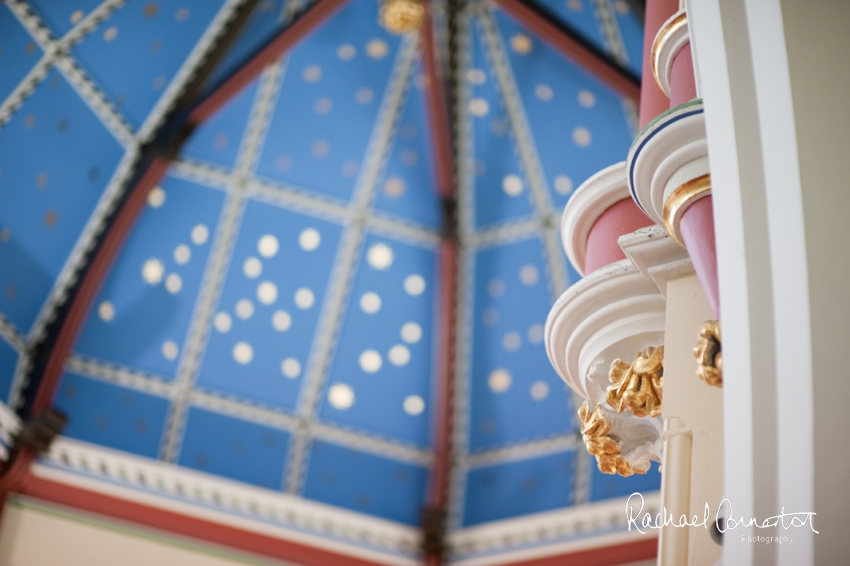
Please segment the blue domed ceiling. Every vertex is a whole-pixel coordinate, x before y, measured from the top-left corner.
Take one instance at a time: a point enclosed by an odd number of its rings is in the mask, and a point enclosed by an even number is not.
[[[437,257],[444,232],[443,206],[435,189],[433,144],[418,35],[392,36],[379,25],[376,0],[352,0],[195,130],[148,201],[102,285],[65,366],[54,404],[69,416],[64,437],[409,526],[419,526],[433,460],[435,381],[442,355],[438,335],[441,276]],[[485,3],[470,3],[459,18],[456,101],[460,261],[454,431],[455,445],[449,528],[460,529],[659,488],[657,472],[626,479],[600,475],[580,440],[572,395],[549,365],[543,344],[543,324],[553,300],[576,278],[559,244],[558,218],[573,189],[601,168],[622,160],[634,135],[634,107],[503,12]],[[0,389],[7,404],[22,408],[35,347],[45,335],[129,175],[141,144],[151,139],[203,53],[239,2],[172,0],[115,2],[31,0],[0,4]],[[639,72],[642,41],[639,22],[623,1],[547,0],[540,4],[634,72]],[[231,74],[308,3],[262,0],[207,83],[208,91]]]

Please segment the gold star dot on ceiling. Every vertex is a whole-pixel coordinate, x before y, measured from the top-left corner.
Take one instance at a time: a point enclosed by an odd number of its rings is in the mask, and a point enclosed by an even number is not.
[[[525,34],[518,33],[512,37],[510,41],[511,47],[515,52],[521,55],[524,55],[528,53],[532,50],[533,46],[532,40]]]

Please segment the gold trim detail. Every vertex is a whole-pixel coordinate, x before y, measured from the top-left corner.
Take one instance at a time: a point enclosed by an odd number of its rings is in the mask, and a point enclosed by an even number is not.
[[[670,21],[660,29],[656,36],[652,46],[650,63],[653,75],[660,89],[669,97],[669,93],[665,90],[659,77],[660,69],[658,69],[660,52],[663,46],[675,32],[683,26],[687,24],[687,16],[686,12],[682,12],[679,16]]]
[[[620,413],[626,410],[638,417],[653,416],[661,415],[663,363],[664,348],[661,346],[657,348],[649,347],[638,353],[633,363],[629,365],[618,358],[611,365],[608,378],[615,384],[608,387],[606,397],[607,403]]]
[[[589,402],[585,400],[577,412],[582,422],[581,432],[588,453],[596,457],[598,468],[604,474],[617,474],[626,477],[636,474],[645,474],[648,470],[635,468],[622,458],[620,445],[615,439],[608,435],[612,427],[611,421],[607,418],[598,404],[591,411]]]
[[[663,207],[663,220],[665,229],[672,239],[683,247],[685,247],[678,229],[681,216],[690,204],[702,197],[706,193],[711,191],[711,181],[710,174],[706,174],[684,183],[675,189],[667,198]]]
[[[719,322],[715,320],[710,320],[705,322],[700,326],[697,344],[694,349],[694,355],[698,363],[697,372],[698,377],[710,386],[723,387],[722,366],[722,342]]]
[[[380,24],[389,32],[400,35],[412,32],[419,30],[422,25],[425,14],[425,6],[421,0],[383,0],[380,8],[379,15]]]

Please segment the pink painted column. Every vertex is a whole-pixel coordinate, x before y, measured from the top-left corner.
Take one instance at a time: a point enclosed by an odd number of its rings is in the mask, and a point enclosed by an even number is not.
[[[659,30],[668,19],[679,10],[679,0],[647,0],[645,14],[643,64],[639,122],[641,130],[654,118],[669,108],[668,98],[658,85],[654,79],[651,64],[651,53],[654,40]]]
[[[684,212],[679,223],[679,231],[683,242],[690,256],[696,273],[716,320],[720,318],[720,311],[714,226],[713,219],[713,206],[711,193],[692,203]]]
[[[605,210],[595,222],[588,233],[585,266],[585,276],[600,268],[626,258],[617,241],[620,236],[631,233],[639,229],[653,224],[652,220],[641,211],[630,197],[622,199]]]
[[[670,73],[670,96],[669,107],[672,108],[694,99],[697,98],[697,94],[694,69],[690,43],[688,42],[678,53],[673,60]]]

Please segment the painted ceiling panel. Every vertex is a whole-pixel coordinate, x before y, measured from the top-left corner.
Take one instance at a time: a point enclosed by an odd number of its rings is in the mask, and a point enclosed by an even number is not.
[[[254,81],[216,114],[196,128],[191,137],[183,147],[181,155],[189,159],[201,161],[230,169],[235,166],[240,146],[240,141],[247,125],[252,106],[255,101],[258,81]]]
[[[503,463],[470,470],[467,474],[463,525],[468,526],[566,507],[573,504],[576,478],[576,454],[572,450],[540,457]]]
[[[400,40],[380,27],[377,22],[377,1],[361,0],[348,3],[341,11],[295,48],[289,58],[268,138],[258,165],[258,175],[345,199],[351,196],[391,72]]]
[[[25,334],[29,331],[123,153],[119,145],[79,98],[73,89],[57,71],[53,69],[0,130],[0,290],[0,311]]]
[[[207,82],[207,89],[213,88],[236,71],[245,60],[262,47],[277,33],[284,28],[286,0],[261,0],[249,17],[248,21]]]
[[[511,131],[511,125],[498,89],[496,75],[491,64],[491,57],[485,55],[486,45],[479,28],[472,26],[470,36],[471,49],[469,65],[465,77],[470,91],[466,102],[467,118],[471,123],[470,127],[473,133],[474,161],[473,165],[475,193],[475,226],[482,227],[509,220],[530,217],[532,211],[528,195],[528,182],[520,168],[514,145],[515,133]]]
[[[617,95],[596,79],[574,65],[545,43],[532,38],[531,34],[503,12],[496,11],[496,19],[505,39],[510,38],[507,51],[519,91],[542,164],[553,202],[559,211],[565,205],[572,191],[597,171],[625,159],[632,137],[623,103]],[[527,38],[531,47],[515,39],[519,37]]]
[[[54,32],[58,36],[64,35],[100,4],[103,0],[74,0],[74,2],[50,0],[34,0],[29,3],[34,7],[36,11]]]
[[[478,252],[475,262],[473,341],[471,371],[470,448],[472,452],[573,432],[571,395],[549,364],[543,343],[543,327],[551,303],[546,281],[547,270],[543,262],[541,241],[533,239]]]
[[[63,376],[55,401],[56,407],[67,415],[68,421],[62,433],[69,437],[152,458],[156,458],[164,425],[168,403],[165,399],[73,373],[67,372]]]
[[[584,38],[600,50],[605,50],[605,41],[601,31],[596,12],[595,4],[600,0],[535,0],[542,6],[551,12],[568,26],[576,31]]]
[[[660,489],[661,481],[661,474],[656,463],[653,463],[651,469],[645,474],[636,474],[627,478],[616,475],[603,474],[599,470],[594,458],[589,458],[588,461],[591,468],[590,483],[588,495],[588,501],[597,501],[619,497],[626,497],[637,491],[644,494]]]
[[[18,352],[8,343],[4,339],[0,338],[0,402],[8,403],[10,390],[13,382],[14,370],[18,360]]]
[[[156,2],[130,1],[115,11],[79,43],[72,48],[72,52],[127,117],[134,126],[140,127],[165,88],[174,77],[222,5],[222,0],[160,0]]]
[[[439,227],[442,223],[442,209],[440,201],[436,197],[432,145],[426,111],[425,79],[420,69],[415,75],[410,88],[405,109],[398,127],[394,143],[381,186],[381,192],[376,201],[375,210],[384,212],[431,227]]]
[[[372,235],[366,238],[364,251],[350,296],[349,305],[329,379],[326,396],[319,415],[323,419],[422,446],[428,446],[431,403],[433,313],[435,306],[437,256],[434,251]]]
[[[420,513],[425,501],[425,492],[428,473],[427,468],[349,449],[331,443],[315,441],[312,448],[304,496],[309,499],[411,525],[419,525]]]
[[[224,196],[221,192],[170,176],[149,194],[147,206],[100,291],[76,346],[76,353],[154,374],[165,379],[171,379],[175,376],[180,356],[209,252],[211,235],[216,223]]]
[[[278,207],[252,201],[247,204],[239,235],[234,248],[230,268],[216,312],[211,318],[212,326],[198,382],[200,387],[286,409],[294,409],[302,378],[307,369],[309,355],[341,233],[341,226]]]
[[[42,51],[32,39],[16,18],[9,10],[6,5],[0,5],[0,67],[2,71],[0,75],[0,102],[6,98],[36,64],[42,55]]]
[[[289,433],[259,424],[193,407],[189,413],[179,461],[179,465],[273,490],[279,490],[281,484],[285,457],[289,438]]]

